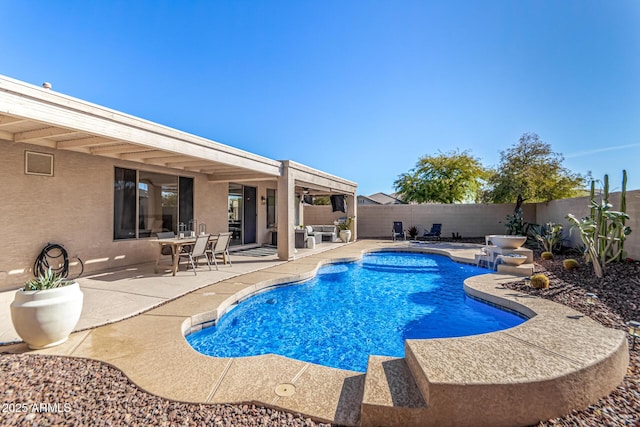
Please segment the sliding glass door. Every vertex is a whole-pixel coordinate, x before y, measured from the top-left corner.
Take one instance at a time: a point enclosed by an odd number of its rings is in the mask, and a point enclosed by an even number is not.
[[[237,245],[256,243],[256,224],[257,220],[256,187],[251,187],[238,184],[230,183],[228,197],[228,221],[229,232],[232,233],[230,245]]]

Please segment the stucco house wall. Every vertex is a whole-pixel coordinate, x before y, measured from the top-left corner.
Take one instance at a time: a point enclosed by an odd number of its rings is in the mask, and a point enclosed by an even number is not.
[[[84,261],[86,273],[155,260],[157,246],[147,238],[113,241],[113,206],[114,170],[115,166],[174,175],[190,176],[194,178],[194,216],[198,222],[207,224],[207,232],[215,233],[228,230],[228,183],[210,183],[205,175],[114,159],[0,140],[0,180],[3,184],[0,208],[3,236],[24,236],[24,238],[13,238],[7,244],[0,260],[0,290],[14,289],[32,276],[33,263],[44,246],[49,242],[62,244],[71,256],[78,256]],[[54,154],[54,176],[25,175],[24,170],[25,150]],[[259,202],[257,208],[258,219],[257,238],[259,243],[266,243],[270,237],[266,227],[266,210]],[[266,195],[266,187],[275,188],[275,183],[258,184],[258,194]]]

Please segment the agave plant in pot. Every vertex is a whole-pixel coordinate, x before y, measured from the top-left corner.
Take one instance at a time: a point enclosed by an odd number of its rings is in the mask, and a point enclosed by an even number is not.
[[[14,301],[10,304],[12,322],[17,333],[31,349],[39,349],[51,347],[65,342],[79,321],[83,303],[83,294],[77,282],[60,277],[49,268],[36,278],[29,281],[15,293]]]
[[[353,220],[354,217],[349,217],[337,223],[337,226],[339,230],[339,234],[340,238],[344,243],[348,243],[350,241],[351,237],[351,227]]]

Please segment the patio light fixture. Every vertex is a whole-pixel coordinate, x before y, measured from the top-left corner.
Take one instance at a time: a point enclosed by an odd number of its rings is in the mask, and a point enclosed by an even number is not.
[[[636,321],[629,321],[628,323],[627,321],[628,331],[629,334],[632,338],[632,350],[635,349],[635,344],[636,338],[640,338],[640,322]]]

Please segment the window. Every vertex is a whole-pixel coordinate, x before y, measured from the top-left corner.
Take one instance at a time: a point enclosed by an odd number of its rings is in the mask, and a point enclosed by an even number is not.
[[[276,205],[277,207],[276,198],[276,190],[272,189],[267,189],[267,199],[266,203],[267,213],[267,228],[273,228],[277,222],[277,214]]]
[[[175,176],[151,172],[119,168],[115,167],[114,194],[114,239],[125,239],[151,237],[162,231],[177,231],[180,222],[187,224],[193,219],[193,178]]]
[[[230,245],[240,245],[256,243],[257,217],[257,205],[256,201],[257,191],[256,187],[240,185],[242,184],[229,183],[228,198],[228,229],[232,234]]]
[[[243,226],[242,222],[243,216],[243,186],[238,184],[229,183],[228,204],[228,229],[232,234],[230,245],[238,245],[242,244],[242,230]]]

